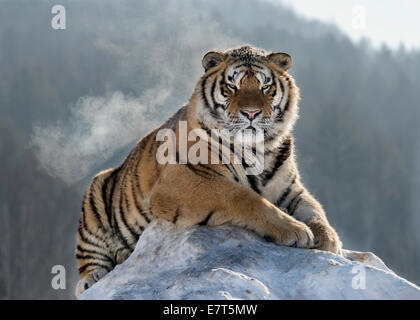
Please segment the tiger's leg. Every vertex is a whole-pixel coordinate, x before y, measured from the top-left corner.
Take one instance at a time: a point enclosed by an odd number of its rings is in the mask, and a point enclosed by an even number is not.
[[[204,169],[196,170],[191,166],[174,165],[163,172],[159,183],[153,188],[149,201],[149,207],[155,217],[165,219],[173,222],[180,226],[187,227],[199,224],[215,226],[227,223],[251,229],[261,236],[269,238],[281,245],[309,248],[313,247],[313,235],[310,229],[303,223],[286,214],[260,195],[248,188],[217,174],[213,175],[207,175]],[[178,184],[174,188],[174,180]]]
[[[342,244],[335,230],[330,225],[326,217],[324,210],[318,201],[298,182],[291,191],[285,204],[286,209],[289,214],[298,220],[303,222],[311,228],[315,238],[315,247],[318,249],[338,254],[341,254]]]
[[[101,173],[95,177],[86,192],[83,201],[77,237],[77,244],[76,255],[80,279],[76,288],[76,295],[78,296],[113,269],[116,263],[114,256],[111,251],[110,244],[115,242],[112,236],[111,226],[107,219],[102,194],[102,185],[112,170]]]

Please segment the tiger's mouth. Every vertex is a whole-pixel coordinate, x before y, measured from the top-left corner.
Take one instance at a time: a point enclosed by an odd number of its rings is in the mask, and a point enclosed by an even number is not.
[[[256,143],[264,143],[265,138],[267,135],[267,129],[265,129],[258,124],[245,123],[240,127],[232,128],[228,129],[230,137],[234,139],[236,142],[243,143],[246,145],[253,145]]]
[[[231,134],[236,135],[234,134],[241,133],[250,132],[254,134],[258,132],[262,132],[267,133],[272,127],[272,123],[269,121],[265,121],[247,122],[243,122],[239,123],[234,121],[230,123],[226,126],[225,127],[230,133]]]

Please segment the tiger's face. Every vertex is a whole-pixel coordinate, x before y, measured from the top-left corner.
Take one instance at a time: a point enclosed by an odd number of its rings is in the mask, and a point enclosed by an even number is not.
[[[294,85],[293,80],[285,71],[291,66],[291,58],[288,54],[282,53],[266,54],[262,51],[247,46],[222,52],[209,51],[203,58],[202,64],[206,72],[199,81],[196,91],[201,97],[203,104],[199,118],[207,127],[227,130],[229,134],[234,136],[247,130],[263,132],[265,138],[279,134],[290,127],[290,123],[285,124],[285,120],[294,120],[294,116],[287,118],[287,112],[290,107],[290,103],[295,103],[293,99],[297,100],[297,89]]]
[[[274,99],[276,95],[273,77],[271,74],[272,71],[265,66],[251,65],[241,65],[240,61],[230,66],[227,69],[223,79],[219,83],[221,91],[219,98],[220,104],[224,106],[224,114],[225,127],[229,132],[234,133],[242,130],[249,129],[254,131],[259,130],[267,131],[273,126],[273,110],[272,106],[275,104]]]

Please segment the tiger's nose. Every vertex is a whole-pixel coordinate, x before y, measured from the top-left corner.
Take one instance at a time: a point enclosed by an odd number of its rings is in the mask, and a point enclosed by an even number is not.
[[[240,110],[240,112],[244,115],[250,120],[254,119],[254,118],[263,111],[259,110]]]

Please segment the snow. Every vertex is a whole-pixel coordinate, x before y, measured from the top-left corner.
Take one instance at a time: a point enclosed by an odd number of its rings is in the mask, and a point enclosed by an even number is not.
[[[165,221],[153,221],[140,237],[135,250],[130,257],[81,295],[80,299],[420,299],[420,288],[395,274],[374,254],[344,250],[344,257],[322,251],[283,247],[267,242],[252,232],[232,226],[210,227],[199,226],[185,230],[176,228],[173,224]]]

